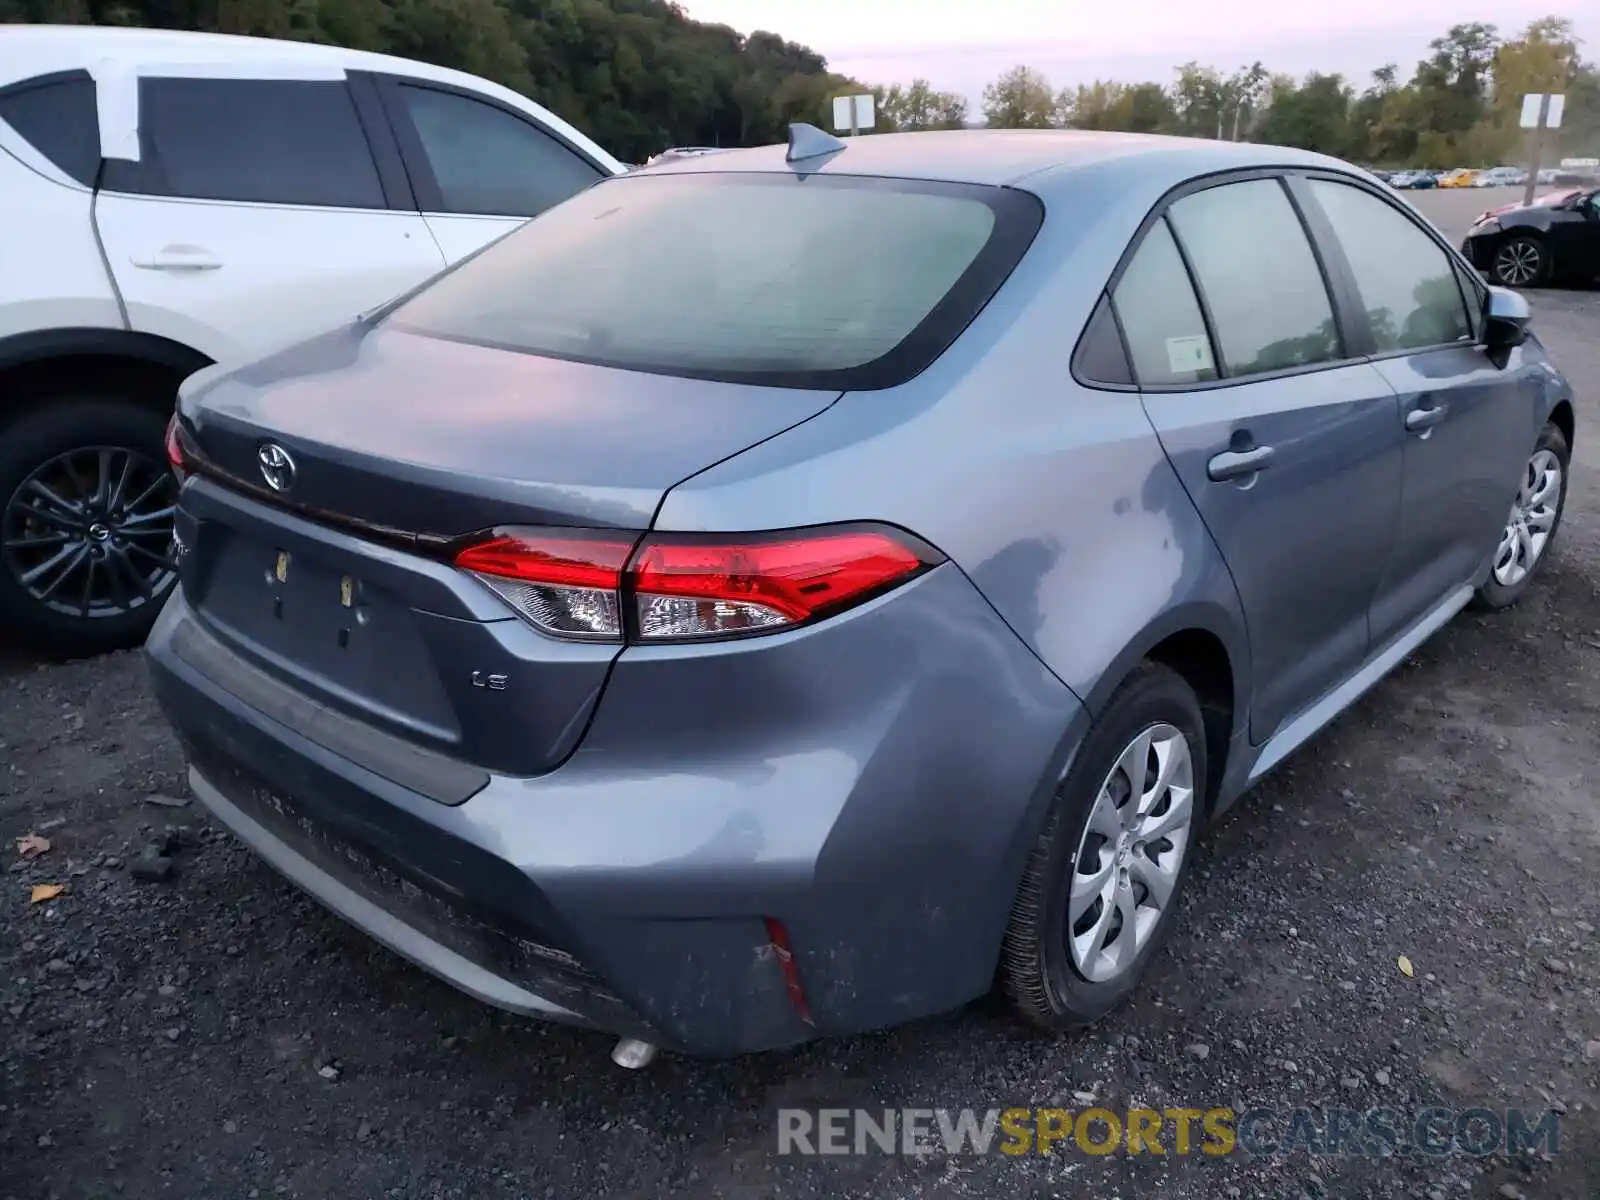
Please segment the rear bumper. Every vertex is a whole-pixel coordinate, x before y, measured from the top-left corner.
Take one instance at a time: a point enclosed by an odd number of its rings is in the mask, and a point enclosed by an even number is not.
[[[642,1037],[695,1054],[732,1054],[891,1025],[956,1007],[989,988],[1019,872],[1052,789],[1088,723],[1078,700],[1027,651],[955,568],[947,566],[840,619],[739,647],[722,644],[623,653],[580,749],[563,767],[537,778],[498,776],[461,805],[440,805],[338,752],[302,708],[265,712],[250,703],[253,666],[220,644],[178,594],[169,604],[147,645],[155,691],[190,755],[196,797],[265,860],[335,912],[462,991],[510,1011]],[[785,923],[812,1021],[802,1021],[768,938],[764,917]]]

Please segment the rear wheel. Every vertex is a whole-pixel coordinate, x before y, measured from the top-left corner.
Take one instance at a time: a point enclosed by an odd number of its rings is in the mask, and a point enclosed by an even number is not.
[[[166,461],[163,443],[165,421],[155,410],[112,397],[79,396],[55,401],[0,430],[0,627],[29,647],[60,655],[92,654],[141,643],[176,580],[172,543],[177,484]]]
[[[1571,452],[1560,429],[1552,423],[1545,426],[1524,466],[1522,478],[1496,549],[1489,576],[1473,596],[1476,608],[1495,611],[1510,607],[1521,598],[1544,560],[1561,521],[1567,490]]]
[[[1494,252],[1489,272],[1496,283],[1510,287],[1539,286],[1549,277],[1550,261],[1546,248],[1539,239],[1531,236],[1515,236],[1502,242]]]
[[[1097,1020],[1131,993],[1169,931],[1199,827],[1208,773],[1202,716],[1192,689],[1171,669],[1147,662],[1120,688],[1088,734],[1075,763],[1061,787],[1025,869],[1004,942],[1001,978],[1012,1004],[1029,1020],[1051,1029],[1071,1029]]]

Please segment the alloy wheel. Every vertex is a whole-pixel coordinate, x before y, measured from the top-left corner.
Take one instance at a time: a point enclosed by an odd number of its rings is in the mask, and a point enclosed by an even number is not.
[[[1542,261],[1541,249],[1535,244],[1526,240],[1517,240],[1503,246],[1498,250],[1494,262],[1495,275],[1504,283],[1513,286],[1524,286],[1530,283],[1537,277]]]
[[[71,450],[46,461],[22,481],[0,512],[0,561],[29,597],[56,612],[79,619],[117,617],[163,598],[176,579],[173,544],[177,481],[166,464],[124,447],[94,446]]]
[[[1529,459],[1520,488],[1495,554],[1493,573],[1495,580],[1504,587],[1515,586],[1532,571],[1542,555],[1556,522],[1561,494],[1563,468],[1557,455],[1548,449],[1540,448]]]
[[[1129,970],[1168,909],[1183,864],[1194,816],[1194,765],[1188,740],[1178,728],[1162,722],[1145,729],[1126,746],[1098,791],[1073,862],[1066,925],[1067,949],[1076,968],[1090,981],[1102,984]]]

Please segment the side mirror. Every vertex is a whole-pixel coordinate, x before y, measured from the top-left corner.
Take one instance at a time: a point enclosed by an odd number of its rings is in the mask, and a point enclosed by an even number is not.
[[[1490,287],[1484,311],[1485,323],[1485,345],[1491,352],[1509,350],[1526,340],[1532,313],[1527,299],[1517,292],[1501,287]]]

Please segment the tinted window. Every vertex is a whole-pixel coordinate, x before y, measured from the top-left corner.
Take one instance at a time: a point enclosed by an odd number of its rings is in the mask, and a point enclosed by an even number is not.
[[[459,95],[422,87],[401,86],[399,91],[416,128],[442,198],[444,212],[533,217],[595,182],[601,175],[599,169],[535,125],[497,107]]]
[[[101,161],[95,87],[91,78],[84,76],[24,85],[0,95],[0,116],[36,149],[70,177],[87,186],[94,182]]]
[[[1025,250],[1040,222],[1040,205],[1023,193],[996,188],[784,174],[625,175],[600,184],[549,211],[440,278],[393,313],[395,323],[418,332],[566,358],[701,377],[808,387],[887,387],[923,369],[967,325]]]
[[[1206,326],[1189,277],[1165,220],[1152,226],[1122,275],[1114,294],[1115,308],[1125,334],[1138,383],[1149,386],[1198,382],[1217,378]]]
[[[346,85],[340,82],[148,78],[140,83],[143,190],[171,196],[220,200],[384,209],[385,201],[372,156]]]
[[[1095,309],[1078,348],[1076,366],[1082,378],[1092,382],[1117,385],[1128,385],[1134,382],[1130,365],[1118,330],[1108,297],[1103,296]]]
[[[1308,186],[1329,220],[1349,262],[1366,311],[1368,325],[1378,353],[1431,347],[1473,337],[1453,259],[1431,238],[1398,210],[1355,187],[1324,180],[1312,180]]]
[[[1169,214],[1191,263],[1210,312],[1225,373],[1234,377],[1336,360],[1343,357],[1330,299],[1317,262],[1298,216],[1279,181],[1266,179],[1223,185],[1186,196],[1173,204]]]

